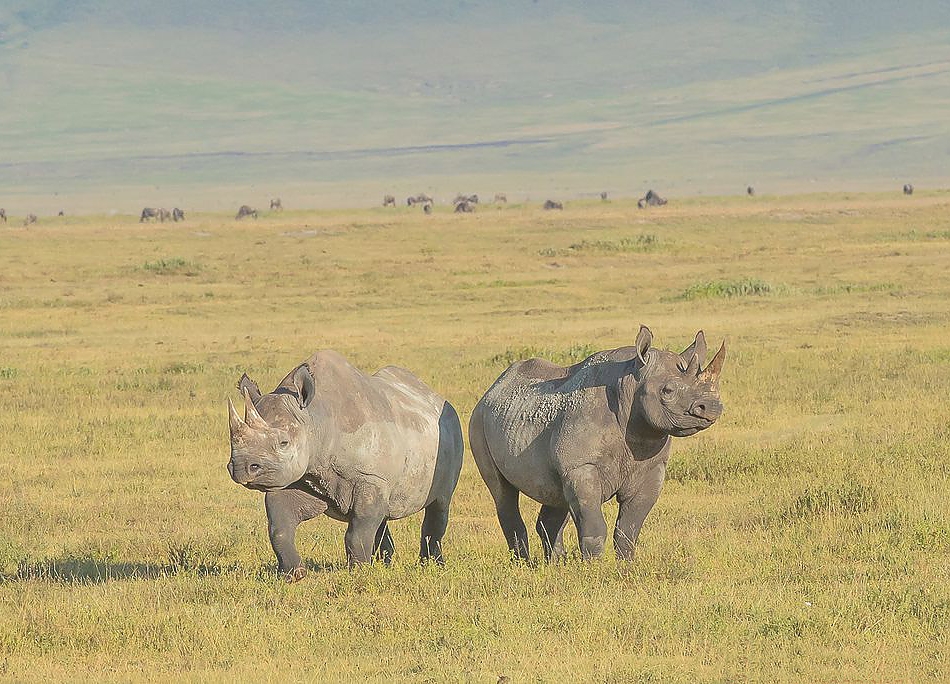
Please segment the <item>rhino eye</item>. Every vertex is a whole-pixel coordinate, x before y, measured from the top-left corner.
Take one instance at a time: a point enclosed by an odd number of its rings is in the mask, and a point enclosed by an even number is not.
[[[660,391],[663,397],[671,397],[675,392],[675,388],[671,384],[667,384],[662,387]]]
[[[289,446],[289,440],[285,439],[281,439],[279,442],[279,446],[282,448],[285,448]]]

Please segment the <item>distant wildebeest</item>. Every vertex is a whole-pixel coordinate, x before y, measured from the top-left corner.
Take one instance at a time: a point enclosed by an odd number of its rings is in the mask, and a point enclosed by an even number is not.
[[[242,420],[229,398],[230,456],[227,469],[234,482],[263,493],[270,541],[282,575],[288,583],[302,579],[307,572],[293,540],[299,523],[323,515],[347,523],[344,545],[349,566],[369,562],[375,557],[389,564],[395,548],[387,523],[426,510],[421,526],[420,559],[443,563],[442,540],[448,520],[450,503],[459,478],[463,454],[462,431],[455,408],[407,370],[389,365],[371,375],[364,374],[335,351],[319,351],[288,374],[273,392],[265,395],[245,373],[237,386],[244,396],[245,414]]]
[[[396,200],[394,196],[388,194],[384,196],[383,202],[383,206],[386,207],[390,206],[395,207],[396,205]]]
[[[7,216],[5,210],[6,209],[0,208],[0,220],[1,218],[5,224],[7,221]]]
[[[433,206],[431,202],[425,202],[423,205],[423,210],[426,215],[431,214],[432,210],[432,206]]]
[[[643,208],[646,206],[661,206],[667,204],[667,200],[660,196],[651,189],[650,189],[642,199],[638,201],[638,207]]]
[[[608,193],[605,191],[604,191],[600,193],[600,197],[602,201],[607,201],[608,197]]]
[[[172,211],[172,219],[176,222],[185,220],[185,213],[181,209],[176,207]]]
[[[467,202],[471,204],[478,204],[479,200],[477,194],[468,195],[458,194],[453,201],[453,204],[458,204],[462,202]]]
[[[172,220],[172,214],[168,210],[164,208],[159,208],[159,218],[162,223],[168,220]]]
[[[475,207],[474,204],[466,200],[464,200],[455,204],[455,213],[471,213],[475,211]]]
[[[912,195],[914,191],[914,188],[912,184],[905,184],[903,187],[903,193],[906,195]]]
[[[747,195],[749,196],[753,196],[755,195],[755,191],[754,187],[750,185],[750,186],[747,187]]]
[[[283,207],[282,208],[282,203],[280,198],[275,198],[270,200],[270,210],[275,211],[282,211]]]
[[[24,226],[37,223],[37,217],[34,213],[29,213],[24,221]]]
[[[412,206],[415,204],[423,204],[427,202],[432,203],[434,199],[424,193],[420,193],[419,195],[413,196],[407,198],[407,206]]]
[[[507,203],[507,198],[506,194],[502,193],[496,193],[494,197],[494,202],[501,203]]]
[[[544,210],[555,210],[553,209],[562,210],[563,208],[562,202],[554,201],[549,199],[544,202],[543,207]]]
[[[64,217],[65,215],[64,210],[60,210],[58,213],[59,218],[60,217]]]
[[[246,217],[251,216],[256,219],[258,218],[258,213],[256,209],[254,209],[247,205],[242,205],[239,209],[236,215],[235,219],[240,220]]]
[[[547,561],[564,558],[563,531],[570,516],[576,526],[582,559],[598,558],[603,553],[608,529],[601,506],[614,497],[620,505],[613,538],[617,558],[631,561],[642,524],[660,495],[673,437],[687,437],[712,426],[723,412],[718,384],[726,353],[725,342],[705,369],[706,343],[702,331],[681,354],[652,348],[652,333],[642,325],[634,345],[596,353],[569,368],[538,358],[515,362],[504,371],[474,407],[469,424],[469,443],[476,465],[494,500],[496,512],[510,551],[519,559],[528,559],[528,534],[518,506],[521,493],[542,504],[536,526]]]
[[[140,223],[146,221],[150,219],[158,220],[160,217],[160,211],[162,210],[155,208],[147,207],[142,210],[140,218]]]

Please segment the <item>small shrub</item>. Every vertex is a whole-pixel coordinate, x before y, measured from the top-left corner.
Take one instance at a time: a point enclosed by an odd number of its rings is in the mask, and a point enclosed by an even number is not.
[[[0,370],[0,379],[12,379],[17,377],[18,371],[16,368],[10,367],[2,367]]]

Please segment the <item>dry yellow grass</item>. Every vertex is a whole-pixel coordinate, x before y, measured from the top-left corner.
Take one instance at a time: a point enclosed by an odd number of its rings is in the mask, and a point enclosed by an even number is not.
[[[515,682],[940,681],[950,674],[950,446],[950,211],[950,195],[841,195],[689,200],[642,212],[631,202],[568,203],[563,213],[518,206],[483,206],[475,216],[379,209],[347,212],[291,212],[237,224],[230,216],[198,215],[183,224],[141,225],[130,218],[83,217],[0,229],[0,497],[0,676],[12,680],[188,679],[494,682],[502,672]],[[260,496],[229,481],[225,399],[244,370],[268,389],[314,349],[335,348],[368,372],[390,362],[410,368],[455,404],[465,422],[476,399],[511,360],[537,354],[564,363],[596,350],[631,343],[640,322],[650,325],[660,346],[681,349],[701,327],[713,344],[727,336],[731,348],[721,384],[726,413],[712,430],[675,443],[665,490],[646,523],[635,562],[511,566],[488,494],[469,459],[465,464],[446,541],[446,568],[418,568],[413,555],[419,519],[393,523],[398,562],[391,568],[343,569],[342,525],[323,519],[302,526],[297,542],[313,571],[304,582],[289,587],[276,580]]]

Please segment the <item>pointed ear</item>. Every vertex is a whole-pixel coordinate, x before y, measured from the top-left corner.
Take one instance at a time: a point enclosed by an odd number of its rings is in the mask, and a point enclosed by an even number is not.
[[[245,389],[253,402],[256,403],[262,395],[257,383],[250,379],[246,373],[244,373],[241,378],[237,386],[238,390],[243,394]]]
[[[707,346],[703,331],[698,331],[694,340],[691,345],[686,348],[680,355],[684,363],[682,367],[687,367],[691,360],[693,355],[697,355],[700,365],[704,363],[707,352]]]
[[[650,348],[653,337],[652,332],[645,326],[641,325],[635,344],[638,359],[644,364],[646,364],[645,357]]]
[[[294,373],[292,379],[298,395],[300,408],[305,409],[311,402],[315,395],[315,384],[314,379],[309,369],[306,364],[301,364]]]

